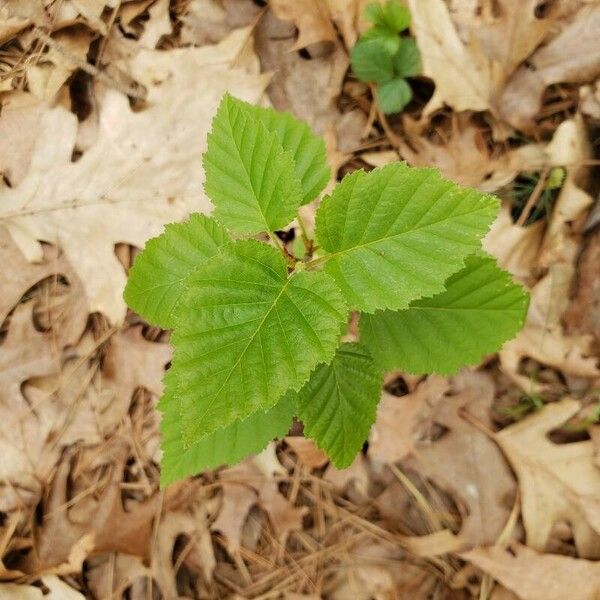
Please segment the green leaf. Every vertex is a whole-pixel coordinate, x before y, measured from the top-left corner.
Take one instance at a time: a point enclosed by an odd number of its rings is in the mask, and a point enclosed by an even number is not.
[[[319,447],[327,453],[336,467],[341,469],[350,465],[366,439],[376,416],[376,409],[380,398],[382,381],[382,373],[364,347],[356,343],[344,343],[339,347],[331,364],[318,366],[296,397],[299,417],[303,420],[305,434],[314,439]]]
[[[326,146],[322,138],[314,134],[307,124],[297,119],[288,112],[278,112],[272,109],[246,104],[248,111],[271,132],[276,133],[284,150],[291,153],[294,164],[296,176],[301,182],[303,194],[302,204],[306,204],[316,198],[328,183],[330,176],[330,170],[327,160]]]
[[[317,364],[331,359],[339,342],[341,331],[347,320],[347,307],[334,281],[324,273],[298,272],[288,277],[285,259],[276,249],[254,240],[246,240],[227,245],[219,254],[203,264],[190,276],[188,288],[177,308],[178,326],[173,334],[174,358],[172,368],[176,375],[182,415],[184,442],[188,444],[260,409],[265,410],[273,406],[287,390],[299,390]]]
[[[397,34],[409,27],[411,20],[410,10],[405,6],[401,4],[396,0],[388,0],[385,5],[378,3],[372,3],[366,6],[363,14],[365,19],[370,22],[375,26],[384,27]]]
[[[321,204],[316,216],[316,237],[322,249],[329,254],[320,259],[325,265],[325,271],[334,277],[352,308],[368,312],[383,308],[403,309],[416,299],[433,296],[443,290],[445,280],[463,267],[465,258],[480,248],[480,240],[488,229],[498,211],[498,202],[495,197],[462,187],[442,178],[436,170],[428,168],[413,168],[401,163],[393,163],[369,172],[357,171],[346,177]]]
[[[392,78],[394,74],[391,54],[387,51],[385,46],[377,39],[359,41],[353,48],[351,52],[351,61],[354,74],[362,81],[382,83]]]
[[[226,231],[212,218],[199,214],[193,214],[187,222],[166,225],[165,230],[161,235],[148,241],[143,251],[137,256],[129,273],[128,281],[124,293],[124,298],[129,306],[149,322],[164,328],[174,327],[173,310],[185,287],[185,279],[194,268],[217,253],[222,246],[230,241]]]
[[[374,25],[378,24],[383,23],[384,13],[384,9],[383,5],[378,2],[373,2],[366,6],[363,13],[364,19],[370,22]]]
[[[286,435],[291,425],[295,405],[291,394],[286,395],[274,406],[266,411],[256,411],[243,420],[239,420],[201,439],[191,446],[186,448],[183,443],[181,428],[180,404],[177,397],[175,381],[170,371],[165,376],[166,390],[159,403],[159,409],[162,413],[160,428],[162,436],[161,484],[163,487],[175,481],[224,464],[234,464],[251,455],[261,452],[272,439]]]
[[[361,36],[359,43],[363,43],[367,41],[375,41],[380,43],[383,48],[390,56],[394,56],[398,50],[401,42],[398,34],[386,27],[378,26],[374,26],[364,32]]]
[[[405,6],[401,4],[396,0],[388,0],[385,5],[383,12],[383,22],[389,29],[398,33],[402,32],[410,26],[411,18],[410,10]]]
[[[205,190],[215,205],[214,216],[229,229],[240,233],[249,234],[280,229],[293,219],[303,199],[302,187],[296,175],[292,154],[284,149],[277,134],[269,131],[252,113],[247,104],[226,94],[223,98],[212,124],[212,129],[208,137],[208,148],[203,157],[203,162],[206,175]]]
[[[414,39],[412,38],[401,38],[399,47],[393,58],[394,71],[398,77],[411,77],[421,73],[422,68],[420,51]]]
[[[360,322],[361,341],[365,343],[375,358],[386,370],[399,369],[412,373],[431,373],[452,374],[464,365],[477,363],[486,354],[497,351],[504,342],[515,336],[524,323],[528,305],[528,294],[518,285],[514,283],[508,273],[498,268],[493,258],[479,254],[468,258],[464,269],[450,278],[445,291],[435,297],[416,301],[406,310],[396,312],[385,311],[362,315]]]
[[[396,78],[377,86],[377,98],[380,109],[386,114],[390,114],[400,112],[409,103],[412,98],[412,91],[410,86],[403,78]]]

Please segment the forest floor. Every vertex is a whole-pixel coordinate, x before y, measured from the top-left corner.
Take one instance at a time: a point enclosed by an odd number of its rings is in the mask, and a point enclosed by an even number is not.
[[[588,0],[410,0],[412,29],[423,56],[423,75],[412,80],[414,98],[402,114],[386,118],[378,112],[369,87],[352,77],[348,55],[362,28],[364,0],[160,0],[11,0],[0,4],[0,518],[0,600],[128,599],[449,600],[598,600],[600,596],[600,190],[600,3]],[[499,195],[504,206],[484,245],[532,294],[526,327],[497,354],[451,378],[388,373],[378,418],[365,448],[351,467],[338,472],[310,441],[290,435],[239,466],[210,471],[160,491],[157,399],[170,358],[169,335],[127,311],[121,295],[134,254],[166,224],[210,207],[202,189],[201,157],[213,113],[224,91],[252,102],[289,110],[325,137],[334,181],[349,172],[398,160],[437,167],[450,180]]]

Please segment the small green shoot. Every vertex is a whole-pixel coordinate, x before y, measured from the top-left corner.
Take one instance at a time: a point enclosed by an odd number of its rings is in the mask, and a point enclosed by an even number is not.
[[[526,219],[523,225],[528,226],[545,217],[549,217],[551,213],[559,192],[564,182],[565,170],[561,167],[554,167],[549,172],[545,182],[543,183],[544,187]],[[526,208],[531,197],[534,193],[539,182],[541,176],[540,172],[522,172],[516,178],[511,189],[512,209],[511,213],[514,221],[517,222]]]
[[[418,75],[421,71],[421,58],[419,50],[414,39],[409,37],[401,37],[401,33],[410,26],[410,13],[407,7],[394,0],[388,0],[385,5],[375,3],[367,5],[364,16],[373,25],[365,31],[351,52],[352,70],[359,80],[375,84],[379,108],[386,114],[401,112],[412,98],[412,90],[406,78]]]

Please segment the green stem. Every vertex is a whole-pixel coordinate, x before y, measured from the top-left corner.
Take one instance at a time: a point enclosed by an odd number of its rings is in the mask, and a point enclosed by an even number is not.
[[[291,255],[284,245],[274,233],[267,231],[268,235],[273,244],[278,248],[283,255],[287,263],[290,267],[294,267],[296,263],[296,259]]]
[[[301,235],[306,247],[308,245],[310,240],[309,239],[307,230],[306,226],[301,217],[299,213],[298,213],[296,217],[296,219],[299,225],[301,231]]]
[[[319,257],[318,257],[311,260],[305,263],[305,268],[306,270],[310,270],[319,265],[325,262],[329,259],[329,255],[324,255]]]

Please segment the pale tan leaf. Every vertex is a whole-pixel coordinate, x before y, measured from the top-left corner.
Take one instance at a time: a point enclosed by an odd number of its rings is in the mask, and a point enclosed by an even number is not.
[[[300,3],[295,0],[271,0],[270,6],[278,18],[288,21],[292,21],[298,29],[298,38],[293,49],[300,49],[321,42],[335,43],[337,39],[336,34],[331,22],[327,5],[321,0],[305,0]]]
[[[509,551],[499,547],[479,548],[463,554],[462,557],[481,569],[517,595],[520,600],[597,600],[600,596],[600,565],[596,562],[559,555],[549,554],[541,554],[523,545],[514,544]]]
[[[525,129],[532,127],[533,119],[539,111],[543,92],[548,85],[561,82],[584,82],[592,80],[600,73],[600,46],[597,42],[597,33],[600,28],[600,7],[592,5],[581,10],[573,21],[556,37],[548,44],[536,52],[528,59],[528,63],[519,68],[507,85],[499,100],[499,109],[503,118],[516,128]]]
[[[431,441],[416,442],[412,457],[407,461],[420,476],[428,478],[445,491],[456,501],[462,517],[461,539],[472,544],[490,544],[497,540],[507,522],[516,492],[516,483],[506,461],[492,440],[469,420],[468,415],[487,427],[492,428],[489,415],[495,395],[495,387],[492,379],[485,373],[463,371],[452,380],[452,392],[439,403],[432,415],[433,422],[447,429],[439,439]]]
[[[537,264],[540,250],[543,240],[545,228],[545,221],[539,220],[526,227],[515,224],[512,219],[509,206],[505,204],[502,208],[496,220],[492,225],[483,243],[485,250],[498,259],[499,265],[510,272],[516,279],[524,283],[531,283],[534,268]]]
[[[435,93],[423,111],[427,116],[445,104],[457,110],[487,110],[490,106],[490,99],[493,88],[492,68],[489,61],[478,48],[469,47],[461,40],[451,19],[446,3],[442,0],[409,0],[408,4],[412,15],[412,27],[422,56],[423,74],[432,79],[435,84]]]
[[[316,469],[323,467],[329,460],[326,454],[318,448],[312,439],[299,436],[293,437],[289,436],[285,438],[287,444],[296,455],[300,464],[309,470]]]
[[[522,511],[527,537],[527,545],[536,550],[543,552],[548,541],[553,525],[560,521],[566,521],[571,525],[576,546],[580,557],[600,558],[600,472],[594,462],[594,442],[587,441],[565,444],[556,444],[547,439],[548,432],[562,425],[580,409],[580,403],[571,399],[565,399],[560,402],[547,405],[540,411],[498,433],[496,439],[518,476],[521,493]]]
[[[223,93],[227,90],[247,101],[257,101],[267,82],[267,77],[232,68],[232,62],[247,43],[249,32],[242,30],[234,33],[217,46],[178,49],[166,52],[148,50],[139,52],[129,66],[134,76],[148,87],[148,109],[132,112],[126,97],[114,90],[106,91],[100,111],[100,127],[96,143],[74,164],[71,159],[77,131],[77,117],[61,108],[50,109],[42,115],[42,130],[28,174],[16,188],[0,190],[1,213],[11,234],[29,260],[39,260],[41,256],[40,240],[59,244],[84,284],[91,311],[102,311],[113,322],[120,322],[126,313],[122,293],[126,275],[113,250],[115,242],[124,242],[142,247],[147,239],[159,233],[164,223],[181,219],[193,210],[208,211],[210,206],[202,191],[201,156],[210,119]]]
[[[431,407],[438,405],[450,385],[447,379],[433,375],[420,384],[413,393],[398,397],[384,393],[378,408],[377,420],[371,431],[369,443],[369,457],[384,462],[391,463],[401,460],[413,452],[418,435],[417,426],[422,419],[429,417]]]

